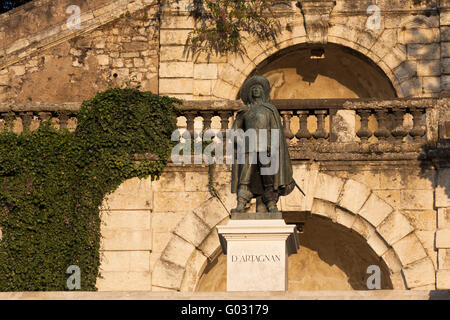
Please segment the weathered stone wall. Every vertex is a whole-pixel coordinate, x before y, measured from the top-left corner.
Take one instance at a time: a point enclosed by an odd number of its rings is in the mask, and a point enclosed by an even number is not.
[[[246,54],[242,56],[200,56],[196,60],[186,53],[185,43],[194,23],[190,13],[189,1],[170,1],[169,6],[159,9],[155,0],[70,1],[81,8],[81,30],[68,30],[66,25],[68,1],[49,2],[41,0],[0,16],[0,101],[40,101],[47,102],[80,101],[111,85],[119,85],[129,81],[133,84],[139,84],[145,89],[186,99],[236,99],[240,88],[247,77],[276,53],[296,45],[307,45],[311,48],[319,48],[325,43],[335,44],[352,49],[371,60],[385,75],[399,97],[425,97],[436,96],[447,91],[448,83],[448,18],[450,6],[445,2],[403,0],[399,1],[377,1],[380,11],[380,25],[370,25],[374,14],[366,12],[372,1],[359,1],[337,0],[335,6],[324,3],[322,16],[308,10],[308,3],[304,0],[302,10],[295,5],[297,1],[281,1],[275,9],[283,28],[276,45],[249,38],[245,40]],[[341,91],[330,96],[353,97],[356,93]],[[319,77],[315,86],[330,88],[330,84]],[[317,81],[308,74],[303,81]],[[392,94],[380,89],[385,99]],[[353,62],[342,57],[342,65]],[[353,81],[364,82],[363,74]],[[311,97],[306,93],[294,97]],[[315,60],[308,64],[325,63]],[[276,85],[276,76],[271,85]],[[367,84],[374,82],[367,78]],[[160,23],[157,16],[161,12]]]
[[[101,250],[103,258],[101,267],[103,279],[99,279],[98,284],[99,290],[151,290],[151,270],[172,236],[174,228],[185,215],[202,204],[210,195],[208,191],[208,172],[206,167],[174,167],[168,166],[161,178],[157,181],[133,179],[126,181],[112,194],[105,201],[102,212],[102,241]]]
[[[338,176],[353,179],[368,186],[372,192],[391,206],[395,212],[399,213],[408,220],[410,228],[412,227],[413,232],[400,239],[395,239],[396,243],[391,243],[395,250],[399,262],[403,265],[428,257],[433,263],[434,269],[438,269],[437,253],[434,244],[436,228],[436,218],[437,214],[434,204],[434,190],[436,183],[436,170],[427,168],[420,168],[420,162],[413,165],[409,163],[397,163],[391,162],[381,168],[376,168],[362,164],[353,164],[351,169],[343,170],[342,166],[337,170],[331,167],[327,173]],[[393,232],[401,233],[405,231],[399,228]],[[413,246],[416,248],[414,253],[410,251]],[[431,285],[425,287],[435,287]]]
[[[127,1],[110,1],[106,6],[100,1],[95,10],[86,11],[82,9],[81,30],[68,30],[66,24],[67,14],[63,21],[48,18],[47,24],[53,26],[37,33],[25,36],[26,41],[21,48],[15,43],[4,48],[10,54],[0,57],[0,101],[22,103],[33,101],[50,102],[61,102],[82,101],[109,87],[128,85],[135,86],[140,85],[143,90],[158,92],[158,52],[159,34],[157,13],[160,9],[156,1],[138,1],[131,3]],[[5,28],[15,20],[18,14],[22,19],[31,18],[37,13],[32,10],[22,13],[18,12],[5,21]],[[55,10],[64,16],[66,7],[60,5],[49,11],[49,15]],[[19,27],[16,36],[24,36],[21,32]],[[5,30],[9,35],[10,29]]]
[[[424,97],[437,96],[441,91],[441,71],[440,64],[441,54],[439,14],[436,5],[429,1],[377,1],[380,10],[380,26],[372,29],[367,26],[369,15],[366,11],[373,3],[369,1],[337,1],[330,14],[305,16],[301,10],[295,6],[296,1],[288,2],[288,6],[280,6],[277,10],[283,29],[276,46],[272,43],[262,43],[255,39],[247,38],[245,42],[246,54],[242,56],[213,57],[208,61],[203,55],[196,60],[184,55],[184,43],[194,23],[185,8],[187,1],[182,1],[175,7],[168,9],[163,17],[161,28],[160,92],[188,99],[236,99],[241,86],[250,73],[258,69],[260,64],[279,51],[293,46],[308,43],[314,48],[320,47],[322,43],[328,42],[351,48],[367,57],[383,71],[395,89],[397,96],[404,97]],[[329,18],[329,28],[326,22],[318,23]]]
[[[441,88],[447,95],[450,91],[450,7],[450,1],[446,0],[441,0],[440,21],[441,58],[441,73],[442,71],[441,80]]]
[[[449,189],[450,181],[450,168],[444,168],[439,170],[438,181],[436,191],[436,195],[437,225],[435,244],[438,255],[438,263],[439,269],[436,276],[438,289],[446,289],[450,288],[450,200],[450,193]]]
[[[71,5],[75,5],[79,6],[82,12],[92,12],[112,1],[108,0],[92,0],[88,1],[78,0],[62,0],[58,1],[46,0],[36,0],[25,4],[15,9],[0,15],[0,56],[3,58],[19,47],[19,44],[26,44],[28,39],[52,27],[65,23],[69,16],[66,12],[67,8]]]
[[[81,29],[69,30],[66,25],[68,1],[38,0],[0,16],[0,102],[21,103],[40,101],[46,103],[79,102],[110,86],[141,85],[143,89],[191,100],[235,100],[245,79],[255,71],[268,75],[277,98],[324,98],[322,90],[334,97],[433,97],[449,93],[450,1],[377,0],[381,18],[379,27],[370,27],[367,9],[373,1],[336,0],[336,4],[323,1],[323,6],[315,11],[310,10],[308,1],[301,1],[302,9],[295,6],[296,1],[285,1],[275,8],[283,28],[276,45],[249,38],[245,40],[246,54],[242,56],[204,57],[193,58],[186,54],[184,45],[194,22],[189,15],[189,0],[172,1],[169,7],[160,8],[155,0],[121,0],[69,1],[81,7]],[[441,164],[392,159],[388,161],[323,161],[313,164],[297,162],[295,172],[296,178],[305,188],[308,197],[302,198],[297,191],[280,202],[281,210],[292,213],[303,211],[328,219],[329,223],[339,225],[360,238],[366,255],[385,264],[393,289],[450,289],[450,170]],[[213,176],[222,198],[211,197],[208,191],[208,167],[170,165],[159,181],[133,179],[124,183],[108,200],[103,211],[102,270],[104,278],[98,280],[99,290],[172,290],[191,291],[202,288],[217,289],[224,281],[218,241],[215,226],[227,220],[229,209],[235,205],[235,199],[228,193],[229,170],[219,166]],[[326,289],[351,288],[349,279],[357,277],[361,285],[361,270],[352,270],[351,255],[344,255],[340,270],[327,270],[324,261],[333,261],[328,247],[322,260],[302,266],[305,277],[314,275],[314,265],[319,263],[337,280]],[[314,74],[314,64],[326,69],[333,66],[325,61],[308,61],[306,51],[319,47],[325,47],[325,59],[333,55],[333,61],[348,67],[360,63],[359,69],[371,72],[371,77],[364,78],[364,73],[342,76],[338,69]],[[298,72],[296,65],[280,79],[278,75],[286,66],[278,65],[274,55],[304,47],[303,60],[308,66]],[[324,288],[325,277],[308,284],[297,278],[294,289]],[[298,74],[302,78],[304,89],[295,91]],[[313,95],[308,95],[306,82],[315,84]],[[319,255],[310,241],[310,257]],[[444,119],[450,116],[448,110],[436,116]],[[210,275],[201,278],[206,267]]]

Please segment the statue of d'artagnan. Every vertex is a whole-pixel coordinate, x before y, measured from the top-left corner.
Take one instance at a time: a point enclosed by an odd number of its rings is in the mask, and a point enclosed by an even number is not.
[[[252,129],[257,132],[265,129],[267,133],[267,142],[265,147],[261,149],[260,143],[255,147],[246,147],[244,161],[237,161],[236,154],[232,167],[232,176],[231,189],[232,193],[237,193],[237,207],[231,211],[235,213],[244,212],[247,204],[254,197],[257,201],[257,212],[278,213],[277,203],[280,196],[288,195],[296,187],[292,175],[292,167],[283,128],[278,110],[270,102],[270,83],[264,76],[254,76],[246,81],[241,91],[241,98],[246,106],[238,111],[233,126],[234,132],[241,128],[245,133]],[[272,164],[266,161],[268,157],[278,160],[277,170],[272,174],[262,174]],[[249,162],[253,155],[254,160]],[[275,144],[276,148],[271,149]],[[275,130],[277,134],[273,134]]]

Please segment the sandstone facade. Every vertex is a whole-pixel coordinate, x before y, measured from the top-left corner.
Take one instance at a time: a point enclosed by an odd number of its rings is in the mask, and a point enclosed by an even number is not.
[[[272,84],[272,99],[314,99],[306,109],[285,107],[282,112],[294,160],[294,177],[305,190],[306,198],[296,191],[279,202],[287,221],[304,224],[305,231],[300,237],[301,251],[290,258],[289,290],[341,290],[364,289],[369,265],[380,265],[383,289],[450,289],[450,168],[445,156],[450,136],[450,111],[446,97],[450,92],[450,1],[376,1],[380,11],[380,20],[367,11],[371,1],[320,1],[317,10],[311,10],[311,1],[281,1],[274,9],[283,29],[276,43],[263,43],[249,37],[245,38],[246,55],[194,57],[186,53],[185,42],[194,25],[188,0],[172,1],[162,7],[154,0],[131,0],[59,1],[37,0],[0,16],[0,113],[6,113],[10,105],[17,109],[19,133],[22,114],[48,109],[66,108],[74,111],[81,101],[108,87],[129,85],[188,100],[184,105],[190,112],[178,123],[189,130],[203,126],[195,117],[202,115],[205,125],[224,129],[238,104],[239,89],[252,73],[264,74]],[[218,197],[212,196],[209,189],[210,179],[207,166],[170,164],[159,181],[131,179],[106,198],[102,211],[102,278],[98,279],[99,290],[224,291],[226,270],[215,226],[226,221],[236,200],[229,193],[230,172],[228,166],[216,166],[213,178]],[[377,98],[385,102],[342,103],[334,114],[321,99]],[[81,8],[81,29],[68,29],[66,9],[72,3]],[[395,118],[395,110],[404,110],[396,125],[381,130],[386,119],[383,107]],[[422,149],[436,149],[435,157],[421,158]],[[415,98],[426,98],[423,103],[434,107],[414,106]],[[395,98],[409,98],[410,105],[394,102]],[[322,124],[326,136],[317,132]],[[425,121],[423,135],[419,118]],[[403,135],[401,127],[410,132]]]
[[[343,256],[337,257],[340,267],[335,272],[330,265],[324,264],[320,278],[315,276],[318,272],[315,254],[323,255],[320,260],[329,260],[333,254],[313,241],[310,234],[301,235],[300,243],[307,246],[291,257],[291,264],[300,266],[301,272],[293,267],[289,270],[290,287],[295,290],[364,288],[364,270],[371,264],[379,264],[384,272],[384,288],[406,289],[421,289],[436,287],[436,274],[444,265],[445,257],[438,259],[438,254],[446,246],[445,239],[448,232],[443,231],[442,241],[436,230],[436,219],[438,215],[434,202],[435,171],[431,170],[422,175],[418,172],[414,175],[406,168],[375,169],[368,166],[360,166],[350,171],[324,166],[321,173],[316,165],[297,162],[294,166],[295,176],[307,175],[315,190],[312,201],[303,208],[311,214],[306,220],[305,232],[320,225],[324,234],[316,236],[318,241],[328,242],[336,247],[357,246],[359,258],[369,253],[360,265],[353,263],[351,252],[341,252]],[[125,275],[140,272],[140,280],[136,279],[130,290],[138,290],[143,283],[154,290],[224,290],[225,276],[219,241],[215,226],[228,220],[228,212],[235,204],[235,200],[228,190],[230,171],[226,166],[217,167],[215,184],[220,198],[211,197],[207,188],[207,168],[200,166],[187,168],[171,165],[159,181],[128,181],[105,202],[109,205],[109,215],[120,214],[123,223],[107,224],[105,228],[119,232],[135,224],[135,236],[126,235],[112,239],[104,238],[103,251],[106,261],[113,255],[135,255],[136,259],[144,259],[144,252],[148,253],[148,261],[131,263],[133,258],[117,260],[116,265],[104,261],[105,278],[99,282],[99,289],[107,290],[108,276],[115,278],[114,272]],[[292,204],[301,206],[305,199],[294,193],[279,203],[287,219],[294,222],[305,221]],[[149,214],[127,204],[126,187],[133,193],[137,203],[152,200],[146,204]],[[330,232],[339,226],[349,235],[343,237]],[[142,195],[130,190],[151,183]],[[148,274],[137,270],[144,265],[147,271],[153,271],[151,288]],[[414,199],[408,198],[407,194],[419,194],[419,198]],[[204,268],[211,268],[204,275],[209,281],[202,280]],[[322,190],[337,190],[330,194]],[[353,195],[352,199],[346,200],[349,193]],[[138,235],[142,232],[147,233],[147,237]],[[151,224],[150,229],[139,231]],[[411,176],[421,177],[412,181]],[[174,203],[167,199],[177,199]],[[147,240],[151,235],[151,244]]]
[[[296,5],[297,1],[281,1],[275,10],[283,29],[276,43],[266,43],[247,37],[244,42],[248,53],[243,56],[201,56],[194,58],[185,51],[186,39],[194,24],[190,11],[189,1],[170,1],[160,8],[157,1],[145,0],[85,1],[71,1],[70,5],[78,5],[80,9],[80,29],[68,29],[67,20],[70,16],[66,11],[69,1],[36,1],[2,15],[0,21],[0,102],[26,102],[32,101],[53,102],[81,101],[108,87],[130,83],[151,91],[187,99],[236,99],[242,83],[255,68],[272,80],[274,98],[399,97],[434,97],[448,91],[449,70],[448,29],[450,10],[446,1],[381,1],[376,5],[381,9],[379,23],[370,26],[373,16],[366,12],[370,2],[337,1],[330,9],[323,3],[325,15],[306,12],[307,0],[301,10]],[[310,63],[298,62],[309,58],[309,52],[292,50],[316,45],[326,46],[327,62],[318,67],[328,70],[315,75]],[[296,63],[289,62],[289,57],[276,61],[283,50],[297,56]],[[328,19],[328,23],[315,23],[321,19]],[[311,37],[312,33],[321,34],[318,38]]]

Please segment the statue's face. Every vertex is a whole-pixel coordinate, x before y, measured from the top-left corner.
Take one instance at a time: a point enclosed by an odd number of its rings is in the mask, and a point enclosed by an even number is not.
[[[251,89],[252,97],[255,98],[259,98],[263,97],[264,92],[262,86],[258,84],[256,85],[254,85]]]

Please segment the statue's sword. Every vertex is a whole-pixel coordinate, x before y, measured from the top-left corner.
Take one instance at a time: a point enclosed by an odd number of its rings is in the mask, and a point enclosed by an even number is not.
[[[294,179],[293,180],[295,184],[295,185],[298,189],[303,195],[304,196],[306,197],[306,195],[296,182]]]

